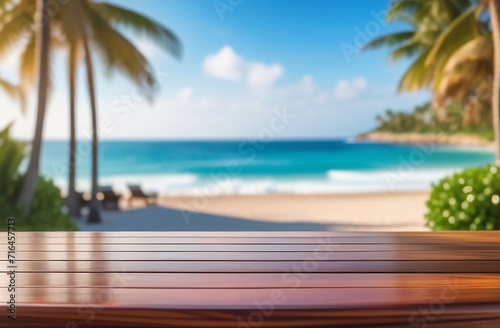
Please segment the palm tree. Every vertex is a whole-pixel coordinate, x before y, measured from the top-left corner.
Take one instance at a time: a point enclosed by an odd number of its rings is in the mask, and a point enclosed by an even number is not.
[[[117,69],[128,75],[130,79],[152,95],[156,81],[151,66],[139,50],[112,25],[124,25],[130,27],[139,34],[144,34],[175,57],[180,57],[180,43],[175,35],[160,24],[142,15],[117,6],[105,3],[95,3],[89,0],[72,0],[62,5],[52,18],[54,29],[54,43],[58,43],[69,49],[70,109],[70,152],[68,206],[71,215],[77,213],[78,201],[75,186],[75,151],[76,147],[75,118],[75,88],[76,70],[80,45],[86,46],[88,50],[90,40],[98,46],[96,50],[103,57],[108,69]],[[97,186],[97,113],[95,98],[94,80],[92,72],[92,58],[89,51],[84,51],[91,102],[91,107],[93,127],[93,154],[91,217],[98,217]],[[24,29],[27,24],[17,24],[20,19],[29,20],[34,16],[34,9],[29,0],[21,0],[5,17],[9,18],[4,26],[9,25],[16,34],[26,33]],[[32,35],[22,56],[21,67],[21,75],[25,81],[33,80],[33,56],[35,45],[35,35]],[[0,54],[3,49],[0,42]]]
[[[433,105],[439,109],[454,101],[461,101],[465,110],[462,119],[462,124],[471,121],[475,123],[489,116],[490,108],[492,115],[496,147],[495,164],[500,167],[500,0],[464,1],[440,0],[433,1],[417,0],[401,0],[393,3],[391,7],[396,10],[390,11],[389,18],[396,17],[404,12],[404,17],[411,22],[421,22],[424,2],[440,7],[432,12],[439,26],[431,42],[425,46],[418,47],[416,52],[419,56],[402,78],[400,85],[409,90],[433,87]],[[401,44],[400,48],[410,47],[416,36],[402,33],[383,37],[368,43],[367,48],[379,46]],[[423,24],[418,29],[427,29],[433,24]],[[488,8],[489,15],[481,14]]]
[[[82,42],[84,48],[92,116],[92,143],[93,147],[92,172],[92,187],[89,218],[87,222],[100,222],[99,206],[97,198],[98,184],[98,157],[97,112],[95,100],[95,92],[92,68],[92,58],[89,49],[87,30],[92,31],[92,39],[105,56],[105,61],[109,68],[116,68],[126,73],[137,84],[152,92],[156,82],[151,68],[145,57],[121,34],[110,24],[121,24],[131,27],[138,33],[147,35],[154,41],[176,57],[180,56],[180,43],[174,34],[160,24],[142,15],[117,6],[105,3],[94,3],[90,1],[80,1],[84,15],[84,27],[82,31]]]
[[[32,145],[31,153],[24,183],[19,196],[19,205],[27,212],[29,212],[38,178],[39,170],[39,164],[42,142],[43,126],[46,108],[48,87],[50,36],[50,21],[48,11],[48,0],[38,0],[38,18],[39,16],[38,37],[39,43],[38,48],[38,102],[36,124],[35,133]]]
[[[85,55],[85,63],[87,75],[87,80],[91,107],[92,127],[92,176],[91,193],[90,212],[88,218],[88,223],[97,223],[101,221],[99,209],[99,202],[97,198],[98,186],[98,138],[97,134],[98,130],[97,123],[97,113],[95,97],[95,93],[93,69],[91,54],[89,49],[88,40],[85,34],[83,44]]]
[[[488,0],[494,47],[493,61],[494,65],[492,96],[492,105],[493,121],[495,140],[496,148],[495,165],[500,167],[500,1],[498,0]]]
[[[430,65],[428,59],[432,48],[444,29],[455,19],[471,6],[471,0],[396,0],[391,3],[386,19],[390,22],[402,22],[409,25],[409,29],[376,38],[365,45],[364,49],[378,48],[382,46],[388,46],[393,48],[390,56],[393,61],[397,61],[403,58],[413,58],[413,62],[403,75],[398,85],[398,91],[414,91],[433,86],[434,81],[443,64],[439,61],[432,61]],[[441,112],[442,120],[446,112]]]
[[[500,0],[483,0],[455,19],[443,32],[432,49],[432,54],[429,58],[429,63],[433,60],[439,60],[444,62],[440,79],[435,82],[436,88],[435,93],[441,102],[448,100],[465,100],[472,92],[478,96],[471,98],[477,107],[481,106],[485,95],[490,96],[492,100],[486,102],[487,108],[491,108],[496,147],[495,165],[500,166],[500,44]],[[485,20],[482,14],[485,9],[489,9],[489,19]],[[476,112],[481,110],[475,107]]]
[[[76,100],[76,75],[78,63],[79,46],[77,42],[72,41],[69,46],[69,58],[68,62],[70,106],[70,138],[69,161],[68,191],[66,203],[68,209],[68,214],[73,217],[80,216],[80,206],[77,192],[76,191],[76,115],[76,108],[75,104]]]

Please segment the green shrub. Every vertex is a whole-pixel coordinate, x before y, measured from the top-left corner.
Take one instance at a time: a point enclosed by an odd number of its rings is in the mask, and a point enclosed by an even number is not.
[[[20,208],[16,205],[18,196],[22,186],[23,178],[18,172],[19,166],[24,156],[24,145],[15,141],[9,137],[9,127],[0,132],[0,230],[6,231],[8,219],[12,217],[16,218],[16,230],[25,231],[36,231],[77,230],[77,227],[70,217],[66,215],[62,212],[63,201],[60,195],[60,190],[54,185],[52,181],[44,178],[39,178],[31,206],[31,210],[28,215]]]
[[[428,211],[426,215],[427,226],[436,231],[441,230],[500,230],[500,170],[493,166],[488,166],[479,168],[472,168],[445,178],[438,183],[434,185],[427,203]]]
[[[39,178],[36,188],[32,204],[30,213],[26,214],[22,209],[15,205],[17,199],[13,199],[4,195],[0,195],[0,230],[6,231],[7,221],[9,217],[16,217],[16,230],[21,231],[70,231],[79,230],[72,219],[61,211],[64,202],[60,194],[60,190],[54,185],[52,181],[44,178]],[[19,178],[14,182],[18,191],[22,185],[22,179]]]

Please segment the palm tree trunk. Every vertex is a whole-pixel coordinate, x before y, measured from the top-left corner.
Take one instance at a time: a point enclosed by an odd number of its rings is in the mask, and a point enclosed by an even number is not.
[[[49,62],[50,32],[48,6],[48,0],[38,0],[37,6],[38,6],[39,19],[38,23],[39,35],[37,48],[38,52],[38,100],[36,124],[34,137],[28,167],[26,174],[24,183],[19,196],[18,203],[28,214],[30,210],[38,179],[39,171],[39,163],[42,144],[44,117],[45,117],[47,97],[48,87]]]
[[[69,63],[69,75],[70,97],[70,143],[69,166],[69,175],[68,179],[69,183],[68,187],[67,206],[69,215],[73,217],[80,217],[80,206],[78,196],[76,192],[75,176],[76,164],[76,138],[75,115],[75,102],[76,92],[75,88],[77,63],[77,47],[73,42],[70,46]]]
[[[92,120],[92,184],[91,193],[90,210],[87,222],[90,223],[97,223],[101,222],[100,209],[100,205],[97,198],[98,186],[98,146],[97,123],[97,112],[95,98],[95,93],[93,72],[91,55],[86,37],[84,37],[83,43],[85,54],[85,58],[89,92]]]
[[[490,0],[489,3],[490,17],[492,29],[494,48],[494,73],[493,78],[492,101],[492,114],[495,139],[495,148],[496,152],[495,161],[495,166],[500,166],[500,0]]]

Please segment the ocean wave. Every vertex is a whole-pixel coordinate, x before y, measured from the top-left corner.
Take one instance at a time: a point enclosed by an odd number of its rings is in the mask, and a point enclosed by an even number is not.
[[[454,172],[454,169],[437,169],[433,170],[417,170],[404,174],[389,170],[381,171],[359,171],[331,170],[324,176],[310,177],[300,176],[278,177],[212,177],[189,174],[143,175],[131,175],[104,177],[100,179],[100,185],[112,185],[115,191],[124,194],[128,193],[127,184],[140,184],[145,191],[154,191],[165,195],[188,196],[243,195],[251,195],[281,193],[298,194],[345,193],[364,192],[379,192],[425,190],[429,189],[432,182],[436,182],[445,176]],[[77,179],[78,190],[88,192],[90,188],[89,180]],[[65,191],[66,184],[64,180],[60,179],[55,182]]]
[[[432,183],[440,180],[446,176],[461,170],[458,168],[445,168],[423,169],[415,169],[409,168],[407,169],[383,170],[363,171],[331,170],[327,172],[328,179],[337,184],[356,186],[360,189],[369,189],[378,187],[380,191],[415,190],[429,189]]]
[[[163,193],[167,193],[173,190],[174,191],[187,189],[198,181],[198,175],[187,173],[183,173],[181,174],[162,174],[140,175],[127,175],[107,176],[99,179],[99,183],[101,186],[106,185],[111,185],[116,192],[125,194],[129,192],[127,185],[132,184],[139,184],[146,191],[151,191]],[[77,190],[84,192],[89,192],[91,188],[90,179],[86,179],[79,177],[76,181]],[[54,182],[65,194],[67,190],[67,180],[64,178],[55,178]]]

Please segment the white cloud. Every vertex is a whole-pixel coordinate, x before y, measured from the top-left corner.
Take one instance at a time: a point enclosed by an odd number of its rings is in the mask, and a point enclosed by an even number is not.
[[[207,56],[203,63],[203,71],[209,76],[222,79],[236,81],[240,81],[244,80],[251,89],[259,93],[265,93],[271,90],[275,81],[283,75],[284,71],[283,67],[279,64],[268,64],[260,62],[253,62],[245,60],[235,52],[231,46],[223,46],[217,53]]]
[[[203,68],[206,74],[210,76],[223,79],[228,80],[238,81],[242,79],[243,75],[244,67],[244,60],[235,53],[232,47],[228,46],[224,46],[215,54],[209,56],[205,59],[203,64]]]
[[[190,87],[186,87],[182,89],[181,89],[177,95],[177,99],[182,102],[186,102],[190,100],[192,97],[193,93],[193,89]]]
[[[262,63],[254,63],[249,66],[248,72],[247,81],[250,88],[258,92],[264,92],[269,91],[272,87],[276,79],[277,79],[283,75],[284,70],[280,64],[267,65]]]
[[[363,77],[359,77],[351,80],[342,80],[338,82],[334,88],[334,98],[338,100],[344,100],[351,99],[355,97],[362,91],[366,88],[367,84],[367,80]]]

